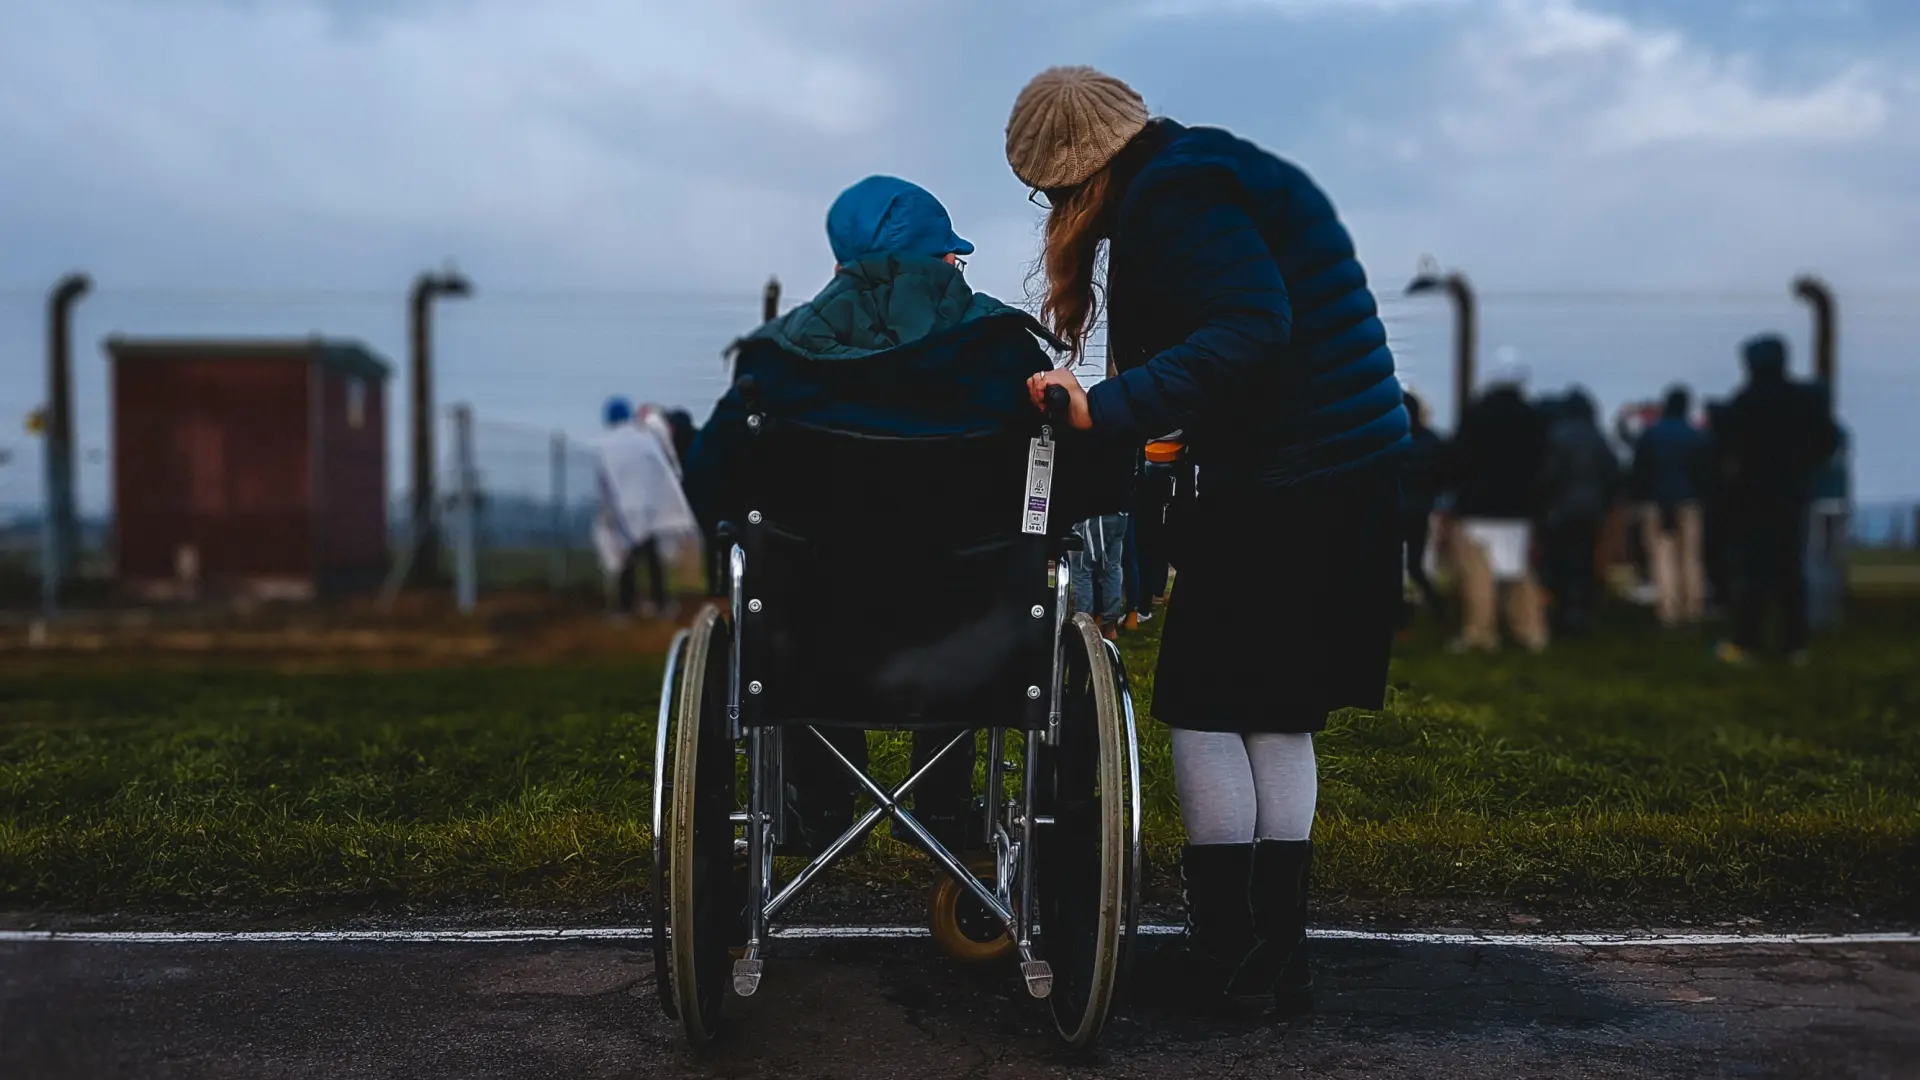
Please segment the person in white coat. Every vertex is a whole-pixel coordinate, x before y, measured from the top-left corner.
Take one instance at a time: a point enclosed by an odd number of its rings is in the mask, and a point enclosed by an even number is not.
[[[604,413],[609,430],[601,446],[597,472],[600,506],[593,536],[603,569],[612,581],[616,613],[624,615],[634,612],[639,568],[644,564],[649,577],[649,598],[638,609],[643,618],[673,613],[668,594],[665,558],[683,541],[698,534],[698,526],[681,486],[680,466],[665,417],[656,406],[643,406],[638,415],[623,397],[609,400]]]

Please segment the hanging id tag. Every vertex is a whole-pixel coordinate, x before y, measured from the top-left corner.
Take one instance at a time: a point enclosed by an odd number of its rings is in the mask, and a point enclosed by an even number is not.
[[[1025,506],[1022,531],[1027,534],[1045,535],[1047,526],[1052,475],[1053,442],[1034,437],[1030,442],[1026,479]]]

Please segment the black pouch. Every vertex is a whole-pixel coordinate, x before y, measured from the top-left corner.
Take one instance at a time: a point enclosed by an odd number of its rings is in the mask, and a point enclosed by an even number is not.
[[[1169,563],[1177,569],[1181,566],[1183,556],[1191,544],[1194,532],[1198,527],[1197,466],[1188,455],[1183,455],[1178,461],[1169,464],[1150,466],[1167,470],[1165,499],[1161,504],[1164,543]]]

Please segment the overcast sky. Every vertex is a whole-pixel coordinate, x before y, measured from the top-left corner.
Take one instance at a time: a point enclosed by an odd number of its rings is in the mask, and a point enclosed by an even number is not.
[[[1906,430],[1920,409],[1920,7],[1909,0],[1142,0],[1114,3],[874,0],[806,4],[573,0],[8,0],[0,4],[0,449],[0,503],[37,499],[38,477],[20,419],[42,396],[41,306],[60,272],[84,267],[99,283],[77,320],[81,445],[106,446],[106,366],[97,344],[107,333],[339,333],[404,360],[403,292],[414,273],[453,258],[479,293],[441,310],[441,403],[468,399],[488,419],[590,434],[599,402],[614,390],[706,410],[720,385],[719,348],[755,321],[759,284],[777,272],[793,301],[819,287],[831,269],[820,221],[835,192],[869,172],[895,172],[934,189],[979,250],[968,271],[978,287],[1018,300],[1033,255],[1036,217],[1001,154],[1005,114],[1024,79],[1051,63],[1094,63],[1133,83],[1156,113],[1228,127],[1307,167],[1341,207],[1381,294],[1408,379],[1446,403],[1446,311],[1397,295],[1422,252],[1467,270],[1486,294],[1483,363],[1509,345],[1546,388],[1582,381],[1611,406],[1683,377],[1716,394],[1733,384],[1740,336],[1776,328],[1805,343],[1806,314],[1786,293],[1794,273],[1818,270],[1842,296],[1842,399],[1859,441],[1858,484],[1867,496],[1920,496],[1920,452]],[[82,498],[103,504],[104,463],[82,469]]]

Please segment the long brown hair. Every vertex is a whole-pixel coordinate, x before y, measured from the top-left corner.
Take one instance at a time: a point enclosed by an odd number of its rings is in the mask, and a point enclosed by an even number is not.
[[[1047,290],[1040,308],[1041,318],[1073,349],[1076,360],[1081,357],[1104,304],[1103,243],[1110,237],[1118,210],[1134,177],[1166,140],[1162,122],[1149,123],[1115,158],[1077,187],[1063,192],[1049,192],[1050,211],[1045,222],[1043,252],[1032,276],[1044,274]]]
[[[1042,319],[1073,349],[1076,359],[1082,355],[1103,302],[1103,286],[1096,278],[1111,217],[1108,204],[1113,190],[1112,167],[1108,164],[1071,192],[1058,192],[1045,222],[1043,254],[1036,270],[1044,273],[1047,290],[1040,309]]]

